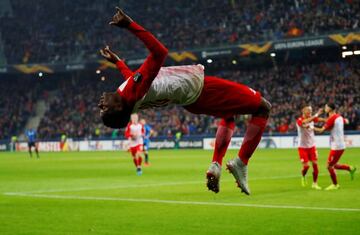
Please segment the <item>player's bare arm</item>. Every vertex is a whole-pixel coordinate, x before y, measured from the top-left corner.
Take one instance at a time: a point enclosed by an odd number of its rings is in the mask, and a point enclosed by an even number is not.
[[[308,123],[312,122],[314,119],[319,118],[319,116],[323,113],[323,109],[319,109],[317,113],[314,115],[310,117],[303,120],[302,123],[303,127],[306,127]]]
[[[326,130],[325,126],[321,127],[314,127],[314,129],[317,133],[321,134],[322,133]]]
[[[149,49],[150,53],[144,63],[136,72],[137,79],[141,79],[141,83],[138,83],[134,80],[128,79],[135,75],[115,53],[106,47],[100,52],[104,58],[116,64],[120,71],[127,80],[123,87],[115,92],[108,92],[103,94],[98,105],[101,110],[100,113],[104,124],[109,127],[114,128],[118,128],[125,127],[130,117],[135,102],[143,97],[150,87],[152,82],[160,69],[167,55],[168,49],[149,32],[135,22],[120,9],[117,7],[116,12],[109,24],[122,28],[126,28],[128,30],[144,43],[145,46]]]

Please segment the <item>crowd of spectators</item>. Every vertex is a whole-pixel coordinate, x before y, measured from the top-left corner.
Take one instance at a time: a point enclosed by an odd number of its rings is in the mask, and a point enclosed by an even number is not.
[[[37,89],[29,91],[28,87],[34,87],[29,81],[25,81],[19,85],[10,79],[1,79],[0,84],[1,95],[0,104],[0,140],[9,138],[20,131],[22,131],[29,117],[34,114],[34,104],[33,102],[37,96]]]
[[[308,104],[312,105],[315,111],[319,108],[323,107],[326,102],[333,102],[338,105],[338,111],[351,121],[345,128],[349,130],[360,130],[360,65],[356,60],[355,63],[348,62],[336,63],[324,63],[317,65],[280,66],[275,68],[246,71],[227,71],[214,74],[222,77],[246,84],[259,91],[272,103],[273,107],[266,132],[271,134],[276,132],[287,133],[296,131],[295,121],[300,115],[300,110],[303,105]],[[104,127],[101,123],[97,106],[98,98],[103,90],[114,91],[119,84],[109,78],[103,82],[94,79],[84,82],[83,78],[61,79],[59,87],[48,104],[49,108],[39,127],[39,135],[45,138],[57,138],[61,133],[65,133],[69,136],[91,138],[112,136],[112,130]],[[172,136],[179,131],[185,136],[192,135],[215,135],[218,119],[204,115],[196,116],[177,106],[171,106],[166,108],[144,110],[140,114],[141,118],[145,118],[155,131],[155,135],[162,136]],[[248,117],[240,116],[236,118],[236,126],[235,135],[244,133]],[[117,135],[123,135],[120,130]]]
[[[355,30],[359,29],[360,9],[359,1],[349,0],[342,1],[314,0],[262,0],[258,1],[242,0],[184,0],[175,2],[170,0],[122,1],[116,2],[134,18],[155,34],[170,50],[180,50],[188,48],[210,47],[220,45],[255,42],[307,35],[316,35],[339,30],[344,31]],[[125,32],[112,28],[106,25],[114,12],[114,0],[104,0],[51,1],[43,0],[31,1],[23,0],[14,0],[10,1],[12,11],[8,13],[4,12],[0,16],[0,29],[8,64],[27,63],[46,63],[73,62],[98,59],[97,50],[108,43],[128,57],[132,55],[142,53],[145,48],[130,36],[123,37]]]

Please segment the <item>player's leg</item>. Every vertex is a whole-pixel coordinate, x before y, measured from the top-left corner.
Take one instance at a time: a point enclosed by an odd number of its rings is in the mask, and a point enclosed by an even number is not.
[[[249,194],[249,190],[247,186],[247,163],[255,150],[260,140],[268,119],[271,107],[270,103],[260,96],[261,94],[244,85],[215,77],[206,76],[202,93],[195,103],[185,107],[189,111],[196,114],[203,114],[212,115],[216,117],[227,118],[243,114],[251,114],[252,117],[248,125],[243,143],[239,152],[238,157],[228,162],[227,166],[235,178],[240,188],[247,194]]]
[[[142,167],[141,169],[142,161],[142,148],[141,148],[138,146],[137,146],[135,155],[137,160],[136,159],[137,167],[136,165],[137,169],[137,175],[142,175]]]
[[[334,166],[335,169],[338,170],[344,170],[349,172],[350,174],[351,180],[353,180],[354,179],[354,175],[356,171],[356,167],[348,165],[349,164],[342,164],[336,163]],[[341,155],[343,154],[344,150],[343,151],[341,154]]]
[[[270,103],[262,97],[260,106],[256,112],[252,114],[252,117],[247,127],[243,142],[239,152],[238,155],[242,162],[247,165],[250,158],[257,147],[261,139],[263,133],[265,129],[269,115],[271,107]]]
[[[257,111],[252,114],[252,117],[247,127],[243,142],[240,149],[238,154],[238,158],[231,160],[227,163],[227,167],[232,174],[235,178],[238,185],[241,189],[241,191],[248,195],[250,194],[250,190],[248,186],[247,171],[248,173],[247,165],[249,160],[253,154],[259,143],[266,126],[270,111],[271,107],[269,102],[263,98],[261,98],[261,102],[259,107]]]
[[[145,166],[149,166],[150,162],[149,164],[149,151],[148,153],[149,147],[149,140],[145,140],[144,143],[143,147],[144,151],[144,155],[145,159],[144,164]]]
[[[133,162],[136,168],[137,168],[138,164],[138,162],[136,154],[136,149],[134,147],[130,147],[130,149],[129,150],[133,160]]]
[[[313,173],[313,181],[312,188],[315,189],[319,190],[323,189],[317,183],[319,171],[318,166],[317,159],[318,161],[318,153],[316,149],[316,147],[312,147],[314,148],[309,149],[309,159],[312,163]]]
[[[312,188],[318,189],[322,189],[321,188],[320,185],[319,187],[317,182],[319,173],[318,164],[316,160],[314,161],[312,161],[313,173],[313,183]]]
[[[220,192],[219,191],[219,182],[221,174],[221,168],[223,157],[224,157],[233,134],[234,129],[235,125],[234,118],[233,117],[226,119],[221,119],[216,134],[215,147],[212,162],[206,174],[207,180],[207,185],[208,189],[216,193]]]
[[[350,166],[346,164],[342,164],[336,163],[334,166],[335,169],[338,170],[342,170],[349,171],[349,173],[351,168]],[[339,151],[339,156],[340,154],[339,158],[341,157],[344,151],[343,149],[341,153]]]
[[[329,172],[332,182],[333,183],[324,190],[334,190],[339,188],[336,172],[334,166],[336,165],[340,158],[343,152],[343,150],[331,150],[329,154],[327,168]]]
[[[305,177],[309,168],[309,163],[308,165],[309,159],[308,153],[305,148],[298,148],[298,151],[301,163],[302,163],[301,178],[301,184],[304,188],[307,184],[306,177]]]
[[[308,162],[303,162],[302,164],[302,168],[301,172],[302,176],[301,183],[304,188],[307,184],[306,177],[307,172],[309,168],[309,166]]]
[[[36,155],[39,160],[39,153],[37,144],[35,142],[34,146]]]
[[[32,158],[32,145],[29,141],[28,146],[28,151],[30,155],[30,158]]]

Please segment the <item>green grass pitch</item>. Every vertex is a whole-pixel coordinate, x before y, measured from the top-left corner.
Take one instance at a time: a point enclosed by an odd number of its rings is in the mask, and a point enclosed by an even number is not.
[[[296,150],[279,150],[268,149],[256,151],[249,165],[251,196],[241,194],[230,174],[223,169],[220,193],[214,194],[205,188],[205,172],[210,163],[212,152],[201,150],[173,150],[151,151],[150,156],[152,165],[144,169],[143,176],[137,176],[129,154],[125,152],[86,152],[64,153],[41,153],[41,159],[30,159],[27,153],[0,153],[0,234],[4,235],[95,234],[190,234],[194,235],[205,234],[354,234],[360,234],[360,174],[355,174],[355,180],[351,182],[348,172],[338,172],[339,183],[341,187],[338,191],[315,191],[310,188],[312,179],[311,168],[308,173],[308,186],[304,188],[300,186],[300,163]],[[319,149],[319,164],[320,170],[319,185],[326,188],[330,183],[330,178],[325,167],[328,149]],[[347,149],[340,162],[360,166],[360,149]],[[229,151],[224,161],[236,155],[237,151]]]

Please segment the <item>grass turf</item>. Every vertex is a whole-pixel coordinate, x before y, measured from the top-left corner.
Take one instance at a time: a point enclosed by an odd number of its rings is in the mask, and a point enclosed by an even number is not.
[[[266,149],[257,151],[249,165],[251,196],[241,194],[231,175],[223,171],[220,193],[216,195],[205,188],[205,173],[213,152],[201,150],[167,150],[150,152],[151,166],[144,169],[143,176],[136,176],[134,167],[128,153],[124,152],[41,153],[41,159],[30,159],[27,153],[0,153],[0,235],[31,234],[41,235],[60,234],[230,234],[359,234],[360,226],[360,175],[356,175],[352,182],[347,172],[338,172],[338,178],[341,188],[337,191],[315,191],[311,189],[311,167],[308,173],[308,186],[304,188],[300,186],[300,164],[296,150],[280,150]],[[319,149],[319,164],[320,170],[319,183],[323,188],[331,183],[325,166],[328,150]],[[342,162],[360,166],[360,149],[346,149]],[[334,210],[330,212],[329,208],[352,208],[356,211]],[[231,156],[236,155],[236,151],[229,151],[226,160]]]

